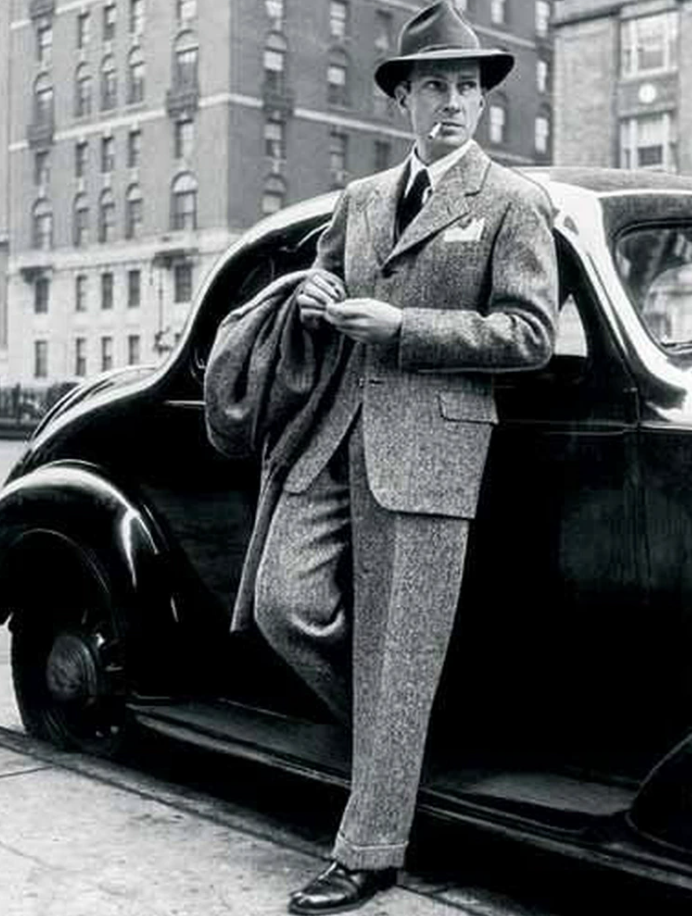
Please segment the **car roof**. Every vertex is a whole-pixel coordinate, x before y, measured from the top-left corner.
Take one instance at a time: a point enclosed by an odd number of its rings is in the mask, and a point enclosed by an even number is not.
[[[671,191],[692,192],[692,176],[679,175],[674,173],[648,170],[634,170],[588,167],[532,167],[520,169],[521,172],[547,186],[555,182],[572,186],[593,192],[600,196],[612,193],[658,191]]]

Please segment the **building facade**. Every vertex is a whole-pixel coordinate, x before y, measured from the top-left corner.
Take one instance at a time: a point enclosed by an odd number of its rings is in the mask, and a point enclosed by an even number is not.
[[[555,0],[554,11],[555,90],[554,95],[555,128],[554,157],[557,164],[659,169],[692,172],[692,54],[692,0]]]
[[[407,0],[6,0],[10,72],[7,149],[9,226],[7,342],[4,383],[46,384],[82,378],[113,367],[159,360],[175,343],[188,314],[195,288],[228,243],[263,215],[403,159],[411,143],[406,124],[391,101],[374,87],[372,74],[379,59],[394,53],[401,24],[426,3]],[[546,0],[457,0],[477,27],[484,42],[510,49],[518,58],[517,74],[490,96],[479,139],[498,160],[515,165],[550,161],[552,143],[550,5]]]

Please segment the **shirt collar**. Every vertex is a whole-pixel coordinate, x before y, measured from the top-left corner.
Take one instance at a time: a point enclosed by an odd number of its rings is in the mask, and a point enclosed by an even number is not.
[[[426,166],[419,157],[414,145],[409,156],[409,172],[405,192],[407,194],[419,170],[427,169],[432,191],[436,188],[445,173],[465,155],[470,147],[472,140],[468,139],[465,143],[431,164]]]

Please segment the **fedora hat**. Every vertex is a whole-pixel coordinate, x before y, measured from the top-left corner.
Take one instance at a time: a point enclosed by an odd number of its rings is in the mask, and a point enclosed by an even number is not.
[[[453,3],[448,0],[442,0],[426,7],[404,24],[399,39],[399,54],[380,63],[375,73],[375,81],[387,95],[393,96],[395,87],[406,78],[413,64],[418,61],[450,61],[473,60],[479,63],[481,84],[484,88],[489,89],[497,85],[508,75],[514,64],[514,56],[502,50],[482,47],[475,32]]]

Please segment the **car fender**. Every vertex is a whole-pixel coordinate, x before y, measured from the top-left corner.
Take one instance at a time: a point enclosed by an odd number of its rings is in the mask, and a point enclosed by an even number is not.
[[[179,615],[170,555],[165,537],[146,507],[107,477],[104,471],[85,462],[58,461],[40,467],[9,483],[0,491],[0,622],[4,622],[21,607],[22,582],[34,572],[37,551],[50,549],[51,540],[71,547],[75,555],[104,573],[113,609],[123,630],[135,633],[140,671],[132,672],[137,680],[147,677],[147,667],[160,668],[161,659],[179,638]],[[152,656],[157,662],[149,666]]]
[[[642,783],[628,814],[629,823],[638,832],[655,842],[689,853],[692,849],[692,734],[675,746],[650,772]]]

